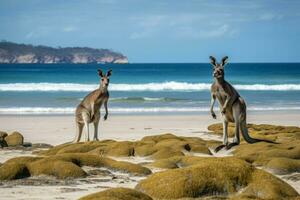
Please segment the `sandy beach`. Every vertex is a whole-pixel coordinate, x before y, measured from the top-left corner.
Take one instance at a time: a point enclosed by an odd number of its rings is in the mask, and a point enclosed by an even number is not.
[[[168,133],[172,133],[181,136],[192,136],[199,137],[199,133],[207,132],[207,126],[211,124],[220,122],[220,116],[218,116],[217,120],[212,119],[209,114],[191,115],[117,115],[111,114],[107,121],[100,120],[99,131],[99,139],[130,140],[138,140],[145,136],[150,135]],[[0,116],[0,130],[9,132],[18,131],[24,135],[26,141],[34,143],[46,143],[56,145],[71,141],[73,140],[76,132],[74,120],[74,116],[68,115],[55,116],[49,115],[34,115],[30,116],[26,115],[21,115],[17,116],[11,115]],[[248,123],[263,124],[285,125],[288,126],[300,126],[300,113],[294,112],[289,112],[275,111],[265,113],[253,112],[248,115]],[[90,129],[90,137],[92,137],[93,131],[93,127],[91,124]],[[207,138],[211,137],[207,134]]]

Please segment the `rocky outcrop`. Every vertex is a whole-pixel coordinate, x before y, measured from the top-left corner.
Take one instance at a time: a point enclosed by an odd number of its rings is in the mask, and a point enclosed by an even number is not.
[[[75,47],[59,48],[55,48],[44,46],[35,46],[22,44],[18,44],[9,42],[0,42],[0,63],[43,63],[47,64],[56,63],[114,63],[121,64],[128,63],[127,57],[119,53],[106,49],[96,49],[84,47]]]

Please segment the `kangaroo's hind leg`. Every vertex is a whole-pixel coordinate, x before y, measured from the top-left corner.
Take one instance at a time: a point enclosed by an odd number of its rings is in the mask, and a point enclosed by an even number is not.
[[[90,140],[89,137],[89,127],[90,115],[88,113],[84,112],[83,114],[82,112],[82,116],[84,123],[84,125],[86,129],[85,137],[85,141],[89,141]]]
[[[80,141],[81,137],[84,124],[82,123],[77,122],[76,125],[76,130],[77,128],[76,132],[77,130],[76,136],[73,142],[74,143],[76,143]]]
[[[228,123],[226,119],[224,119],[223,124],[223,144],[218,146],[219,147],[216,147],[214,151],[217,152],[221,150],[223,148],[228,145]]]
[[[98,127],[100,119],[100,112],[99,114],[95,114],[95,118],[93,123],[94,125],[94,135],[93,139],[94,141],[98,141],[99,140],[98,137]]]
[[[233,112],[235,123],[235,135],[232,143],[229,143],[226,147],[227,150],[231,149],[232,147],[240,144],[240,120],[241,122],[240,115],[240,109],[239,109],[236,107],[233,108]]]

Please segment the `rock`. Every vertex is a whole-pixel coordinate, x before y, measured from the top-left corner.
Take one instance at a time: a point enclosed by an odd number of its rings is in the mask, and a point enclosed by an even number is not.
[[[236,197],[239,199],[250,197],[256,199],[283,199],[294,198],[298,196],[298,193],[290,186],[276,177],[264,171],[256,169],[244,161],[236,158],[200,158],[197,162],[197,158],[191,160],[190,166],[177,169],[172,169],[150,175],[149,177],[139,182],[136,189],[143,192],[156,199],[170,199],[189,198],[212,197],[227,197],[231,196]]]
[[[8,134],[6,132],[0,131],[0,147],[7,147],[7,142],[6,144],[5,138]]]
[[[25,147],[32,147],[32,143],[28,142],[24,142],[23,145]]]
[[[0,140],[5,138],[5,137],[9,135],[5,132],[1,131],[0,132]]]
[[[8,146],[16,146],[23,145],[24,139],[23,135],[18,132],[13,132],[13,133],[5,137],[5,140]]]
[[[133,189],[125,188],[113,188],[111,189],[110,189],[96,193],[80,198],[80,200],[151,200],[153,199],[149,196],[143,193]]]

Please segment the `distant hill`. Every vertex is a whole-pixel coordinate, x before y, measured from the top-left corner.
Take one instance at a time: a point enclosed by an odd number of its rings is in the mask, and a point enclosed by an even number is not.
[[[74,47],[58,48],[54,48],[46,46],[36,46],[23,44],[19,44],[10,42],[2,41],[0,44],[0,63],[128,63],[127,57],[119,53],[106,49],[96,49],[84,47]]]

